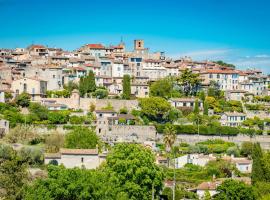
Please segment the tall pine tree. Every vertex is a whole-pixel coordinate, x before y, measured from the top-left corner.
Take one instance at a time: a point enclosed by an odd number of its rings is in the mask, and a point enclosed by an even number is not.
[[[260,181],[264,181],[265,178],[264,177],[263,163],[262,159],[263,157],[263,153],[261,147],[259,143],[255,143],[253,146],[252,155],[253,162],[252,169],[252,175],[251,173],[252,182],[253,184]]]
[[[131,90],[130,77],[129,75],[124,75],[123,80],[123,91],[122,98],[125,99],[130,99],[131,94]]]

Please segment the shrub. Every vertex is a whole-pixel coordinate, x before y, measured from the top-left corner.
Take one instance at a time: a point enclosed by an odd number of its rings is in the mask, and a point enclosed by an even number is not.
[[[75,116],[71,116],[69,121],[70,121],[71,124],[83,124],[85,120],[85,117],[81,116],[77,116],[73,115]]]
[[[59,152],[59,149],[64,146],[64,135],[57,132],[55,132],[51,134],[46,136],[45,139],[45,148],[46,152],[53,153]]]

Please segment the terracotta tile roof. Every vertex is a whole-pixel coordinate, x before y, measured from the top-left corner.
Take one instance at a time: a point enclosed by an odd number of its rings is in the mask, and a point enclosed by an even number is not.
[[[74,69],[78,71],[86,71],[84,68],[80,67],[75,67],[71,68]]]
[[[45,153],[44,156],[46,158],[61,158],[61,154],[59,153]]]
[[[246,114],[237,112],[225,112],[224,114],[228,116],[246,116]]]
[[[160,63],[162,61],[158,60],[151,59],[148,59],[144,60],[144,62],[149,63]]]
[[[118,49],[123,49],[124,47],[120,45],[116,45],[118,46],[112,46],[109,48]]]
[[[221,182],[204,182],[202,183],[197,186],[197,190],[216,190],[217,187],[219,187],[217,186],[221,184]]]
[[[61,148],[60,151],[61,154],[65,154],[80,155],[98,155],[98,149],[67,149]]]
[[[196,98],[172,98],[171,101],[178,102],[195,102],[196,100]],[[198,99],[199,103],[200,102],[202,101]]]
[[[214,69],[209,69],[204,71],[203,71],[200,73],[207,74],[239,74],[239,72],[234,70],[228,70]]]
[[[45,46],[41,45],[31,45],[30,48],[32,49],[37,48],[41,49],[42,47],[42,49],[47,48]]]
[[[91,49],[105,49],[105,47],[101,44],[87,44],[87,48],[88,47]]]

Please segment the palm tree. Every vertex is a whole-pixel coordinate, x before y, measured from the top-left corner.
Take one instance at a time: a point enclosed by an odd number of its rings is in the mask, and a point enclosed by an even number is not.
[[[175,143],[176,137],[176,132],[175,128],[171,125],[166,125],[165,129],[164,130],[164,134],[163,141],[165,145],[167,153],[168,152],[170,152],[174,143]]]
[[[166,147],[166,151],[169,152],[171,151],[174,143],[175,143],[176,137],[176,131],[173,125],[166,125],[165,129],[164,130],[164,135],[163,140]],[[176,186],[175,179],[175,162],[174,165],[174,177],[173,194],[173,200],[175,200],[175,184]],[[169,157],[167,157],[167,158],[168,168],[169,166]],[[174,159],[175,161],[175,153],[173,157]]]

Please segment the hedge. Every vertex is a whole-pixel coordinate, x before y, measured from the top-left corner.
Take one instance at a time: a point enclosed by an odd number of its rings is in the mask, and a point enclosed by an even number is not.
[[[210,126],[200,125],[199,128],[199,134],[202,135],[220,135],[235,136],[239,134],[254,135],[256,134],[261,135],[262,133],[260,130],[248,129],[234,127],[224,126]],[[196,125],[174,125],[177,134],[198,134],[198,126]],[[164,132],[165,124],[157,124],[156,127],[158,133],[162,133]]]

